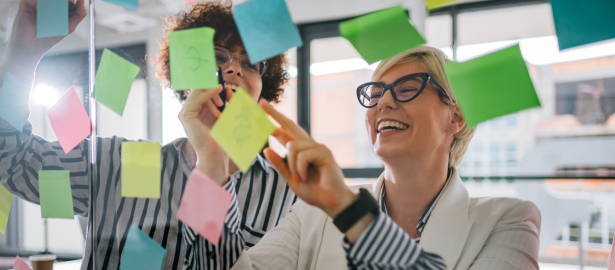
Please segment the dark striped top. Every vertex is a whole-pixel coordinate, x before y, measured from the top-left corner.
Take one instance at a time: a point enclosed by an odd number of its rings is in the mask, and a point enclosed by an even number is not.
[[[163,269],[182,269],[187,249],[181,229],[182,223],[175,217],[187,178],[192,169],[187,157],[181,149],[186,138],[179,139],[166,145],[161,148],[161,199],[154,199],[122,197],[120,192],[121,160],[121,144],[125,139],[117,137],[110,138],[97,138],[97,165],[93,172],[97,180],[96,193],[96,213],[97,227],[95,233],[89,223],[85,252],[81,269],[92,269],[92,235],[95,235],[98,243],[96,250],[97,269],[118,269],[127,234],[131,224],[135,225],[166,249],[166,256],[163,263]],[[86,139],[66,155],[58,142],[51,142],[33,134],[31,123],[27,123],[22,132],[16,130],[0,117],[0,181],[10,192],[23,199],[36,204],[39,204],[38,175],[39,170],[69,170],[74,210],[76,215],[87,216],[89,212],[89,183],[87,175],[89,160],[89,143]],[[266,160],[259,156],[249,171],[244,176],[239,172],[233,175],[235,190],[239,202],[238,209],[244,212],[241,222],[241,235],[246,237],[246,243],[255,244],[260,237],[249,237],[253,233],[262,234],[269,228],[268,224],[275,223],[288,212],[295,197],[283,179],[277,177],[277,173]],[[277,185],[270,184],[277,178]]]

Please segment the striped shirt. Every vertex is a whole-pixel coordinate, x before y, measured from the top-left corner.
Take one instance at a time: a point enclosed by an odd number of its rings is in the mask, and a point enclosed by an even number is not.
[[[97,269],[118,269],[128,230],[133,223],[167,250],[162,269],[182,269],[188,247],[185,242],[181,228],[182,224],[176,217],[182,193],[192,168],[182,148],[187,138],[178,139],[161,148],[161,198],[155,199],[122,197],[120,192],[121,166],[121,144],[125,139],[117,137],[110,138],[97,138],[97,164],[93,172],[97,183],[95,188],[96,212],[96,232],[89,223],[86,245],[81,269],[93,269],[92,256],[92,235],[96,236],[97,244],[96,250]],[[88,217],[90,200],[87,169],[89,165],[89,141],[85,140],[66,155],[58,142],[50,142],[32,133],[32,125],[28,122],[22,132],[15,130],[5,119],[0,118],[0,181],[10,192],[27,201],[39,204],[38,174],[39,170],[69,170],[74,214]],[[283,179],[279,179],[277,185],[263,185],[277,178],[277,174],[268,162],[259,156],[246,175],[236,174],[233,187],[240,202],[242,198],[257,198],[260,203],[238,205],[239,210],[246,212],[240,224],[247,224],[242,230],[242,235],[250,235],[252,227],[257,234],[264,234],[264,230],[270,226],[262,226],[259,212],[269,211],[268,219],[270,223],[275,223],[288,212],[295,197]],[[246,242],[254,244],[260,237],[248,238]],[[277,203],[283,200],[290,203]]]
[[[407,234],[388,216],[386,206],[384,202],[385,195],[384,180],[379,197],[379,205],[381,210],[376,219],[362,234],[355,243],[350,244],[345,237],[343,245],[347,255],[348,269],[400,269],[447,269],[444,261],[439,255],[425,251],[419,246],[420,236],[414,239]],[[446,182],[440,191],[432,201],[422,215],[416,227],[417,231],[422,232],[436,204],[450,181],[453,171],[449,169]]]

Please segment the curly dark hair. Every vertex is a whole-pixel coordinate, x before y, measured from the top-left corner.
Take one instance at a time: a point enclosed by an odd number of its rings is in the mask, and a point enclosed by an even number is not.
[[[162,39],[156,61],[156,76],[165,84],[170,85],[170,72],[169,51],[168,34],[173,31],[182,30],[200,27],[209,27],[215,29],[214,44],[230,48],[234,48],[238,46],[243,47],[243,43],[240,37],[232,12],[232,2],[229,0],[220,0],[218,1],[210,1],[203,3],[197,3],[193,5],[186,11],[182,11],[175,15],[169,17],[165,19],[166,24],[162,34]],[[289,75],[285,70],[288,61],[284,53],[266,60],[267,67],[262,77],[262,89],[260,97],[270,102],[277,103],[285,88],[283,88],[289,79]],[[175,91],[175,95],[181,100],[184,100],[183,91]]]

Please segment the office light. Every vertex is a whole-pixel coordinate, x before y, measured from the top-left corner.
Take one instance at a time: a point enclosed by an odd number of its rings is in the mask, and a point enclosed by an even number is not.
[[[62,95],[54,88],[48,85],[40,84],[36,86],[31,98],[33,103],[43,106],[47,108],[52,106]]]

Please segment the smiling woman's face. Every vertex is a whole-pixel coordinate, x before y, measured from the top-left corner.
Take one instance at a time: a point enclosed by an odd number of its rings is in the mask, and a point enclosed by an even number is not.
[[[437,153],[448,153],[454,134],[449,128],[454,127],[453,120],[455,116],[454,110],[441,100],[437,89],[430,82],[418,97],[408,102],[397,102],[388,90],[375,107],[367,109],[366,116],[366,127],[374,154],[384,161],[388,158],[423,157]],[[382,75],[379,81],[388,84],[403,76],[414,73],[428,73],[428,69],[418,62],[407,62],[393,66]]]

